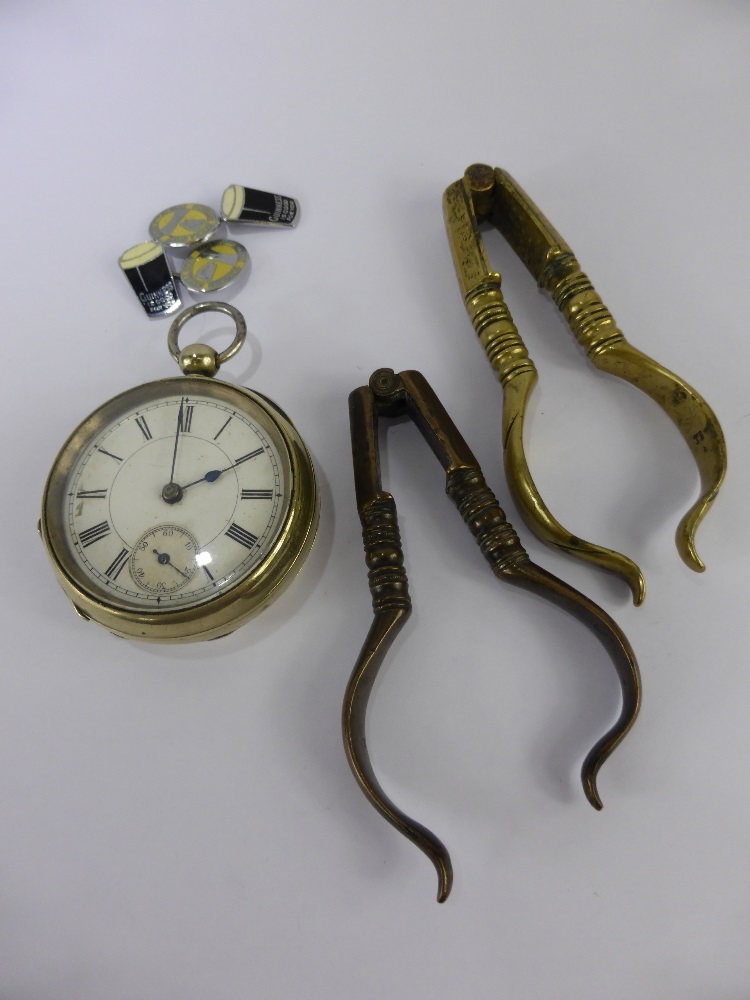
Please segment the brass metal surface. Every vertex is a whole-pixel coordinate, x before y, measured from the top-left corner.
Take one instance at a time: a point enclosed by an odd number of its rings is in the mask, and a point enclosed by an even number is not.
[[[700,572],[705,568],[695,549],[695,530],[716,496],[726,471],[726,446],[718,419],[703,398],[682,379],[627,343],[569,247],[527,195],[506,171],[479,164],[469,167],[462,179],[447,187],[443,199],[444,216],[460,289],[477,335],[504,390],[502,438],[506,476],[515,502],[526,523],[545,543],[620,575],[630,586],[636,605],[645,597],[645,585],[639,568],[625,556],[581,539],[563,528],[546,507],[529,472],[523,448],[523,422],[526,403],[538,376],[502,296],[500,275],[489,268],[478,225],[487,220],[500,231],[541,287],[551,295],[589,359],[597,368],[626,380],[649,395],[675,423],[695,458],[701,478],[701,495],[680,521],[675,538],[679,553],[689,567]]]
[[[414,421],[446,472],[446,489],[497,577],[535,592],[568,611],[596,634],[614,662],[622,690],[622,707],[618,720],[587,754],[580,775],[587,800],[598,810],[602,805],[595,782],[600,767],[633,725],[640,706],[640,676],[633,650],[619,626],[597,605],[562,581],[532,563],[490,489],[476,459],[426,380],[418,371],[395,373],[389,369],[378,369],[366,385],[350,393],[349,402],[356,499],[361,522],[374,618],[347,687],[342,712],[343,739],[348,762],[364,794],[383,817],[431,858],[438,875],[438,902],[446,900],[452,885],[452,864],[446,848],[433,833],[401,811],[384,791],[373,770],[366,743],[366,710],[373,684],[390,646],[412,611],[394,497],[382,489],[378,445],[378,420],[382,417],[408,416]]]

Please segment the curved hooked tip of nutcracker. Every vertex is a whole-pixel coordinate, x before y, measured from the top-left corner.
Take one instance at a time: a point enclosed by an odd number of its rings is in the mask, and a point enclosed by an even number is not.
[[[713,488],[703,494],[690,510],[682,518],[676,531],[675,540],[679,554],[688,567],[698,572],[705,572],[705,564],[698,555],[695,545],[695,533],[698,525],[707,512],[717,492],[723,478],[723,474]]]
[[[727,450],[722,430],[716,417],[706,402],[688,385],[672,376],[674,388],[669,404],[661,406],[679,428],[695,459],[699,471],[702,494],[681,519],[676,530],[675,541],[679,554],[687,566],[697,572],[704,572],[705,565],[698,555],[695,546],[695,531],[714,501],[726,474],[727,464]],[[685,417],[678,411],[687,403],[689,415]]]
[[[727,452],[725,440],[719,421],[705,399],[685,381],[650,357],[624,340],[613,343],[605,350],[590,357],[595,366],[630,383],[650,397],[663,410],[676,426],[692,454],[698,468],[702,494],[682,518],[676,530],[675,540],[679,555],[688,567],[697,572],[704,572],[705,565],[696,552],[695,535],[698,526],[710,508],[725,477],[727,465]]]
[[[566,554],[586,561],[621,578],[630,589],[634,606],[642,605],[645,597],[646,585],[642,572],[635,562],[621,553],[574,535],[556,519],[542,498],[531,474],[525,454],[523,436],[524,416],[528,398],[536,380],[536,373],[520,373],[515,377],[513,391],[504,392],[503,405],[503,449],[506,478],[515,503],[525,523],[545,544]]]
[[[532,562],[528,562],[505,571],[504,575],[513,583],[523,588],[535,591],[562,608],[594,632],[608,652],[617,672],[622,692],[622,705],[619,717],[610,730],[599,739],[587,754],[581,769],[581,780],[586,798],[595,809],[601,810],[603,806],[597,787],[597,776],[601,767],[633,726],[640,708],[641,694],[640,674],[634,652],[627,638],[617,624],[603,609],[577,590]]]
[[[451,859],[443,843],[428,829],[402,812],[385,793],[374,773],[366,744],[365,719],[370,694],[375,678],[387,652],[410,612],[408,607],[381,612],[374,620],[347,687],[342,711],[342,727],[345,752],[352,771],[360,787],[370,802],[391,825],[424,852],[434,865],[438,878],[437,902],[441,903],[446,900],[451,890],[453,878]]]

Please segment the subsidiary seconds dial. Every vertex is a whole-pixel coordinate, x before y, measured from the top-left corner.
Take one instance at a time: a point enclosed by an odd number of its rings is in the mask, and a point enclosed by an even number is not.
[[[172,594],[190,582],[197,569],[196,557],[199,551],[198,543],[186,529],[178,525],[166,524],[148,530],[136,543],[130,555],[130,576],[140,587],[155,594]],[[120,556],[120,564],[125,556]]]

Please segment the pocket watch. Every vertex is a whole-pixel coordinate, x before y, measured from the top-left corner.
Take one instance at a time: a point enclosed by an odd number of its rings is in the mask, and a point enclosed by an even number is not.
[[[260,393],[213,378],[220,366],[238,352],[246,337],[246,325],[240,312],[226,303],[211,301],[193,305],[174,319],[167,344],[183,375],[139,385],[110,399],[88,416],[70,435],[54,461],[45,486],[39,529],[59,582],[79,614],[120,636],[157,642],[193,641],[223,637],[271,603],[294,578],[312,547],[319,518],[319,495],[312,463],[303,441],[284,411]],[[179,350],[178,337],[186,321],[202,311],[219,311],[232,317],[237,330],[232,344],[220,353],[201,343]]]

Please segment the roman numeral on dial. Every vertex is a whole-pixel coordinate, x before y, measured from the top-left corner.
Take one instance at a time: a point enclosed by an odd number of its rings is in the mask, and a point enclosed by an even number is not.
[[[259,538],[234,522],[233,522],[224,534],[236,541],[250,550],[256,543]]]
[[[271,499],[273,492],[271,489],[241,489],[241,500],[262,499]]]
[[[123,548],[105,571],[105,575],[114,580],[116,580],[127,561],[129,556],[129,549]]]
[[[79,539],[83,548],[87,547],[107,536],[110,532],[110,526],[107,521],[103,521],[79,533]]]
[[[191,433],[192,422],[194,410],[194,404],[188,404],[184,406],[182,417],[182,422],[181,429],[183,433]]]
[[[146,440],[152,440],[152,435],[149,428],[147,423],[145,417],[141,416],[136,417],[136,422],[138,426],[142,432]]]
[[[105,499],[107,491],[106,489],[81,490],[76,493],[77,499]]]
[[[101,453],[106,455],[119,463],[120,463],[124,460],[122,458],[110,452],[103,448],[99,447],[97,450]]]

